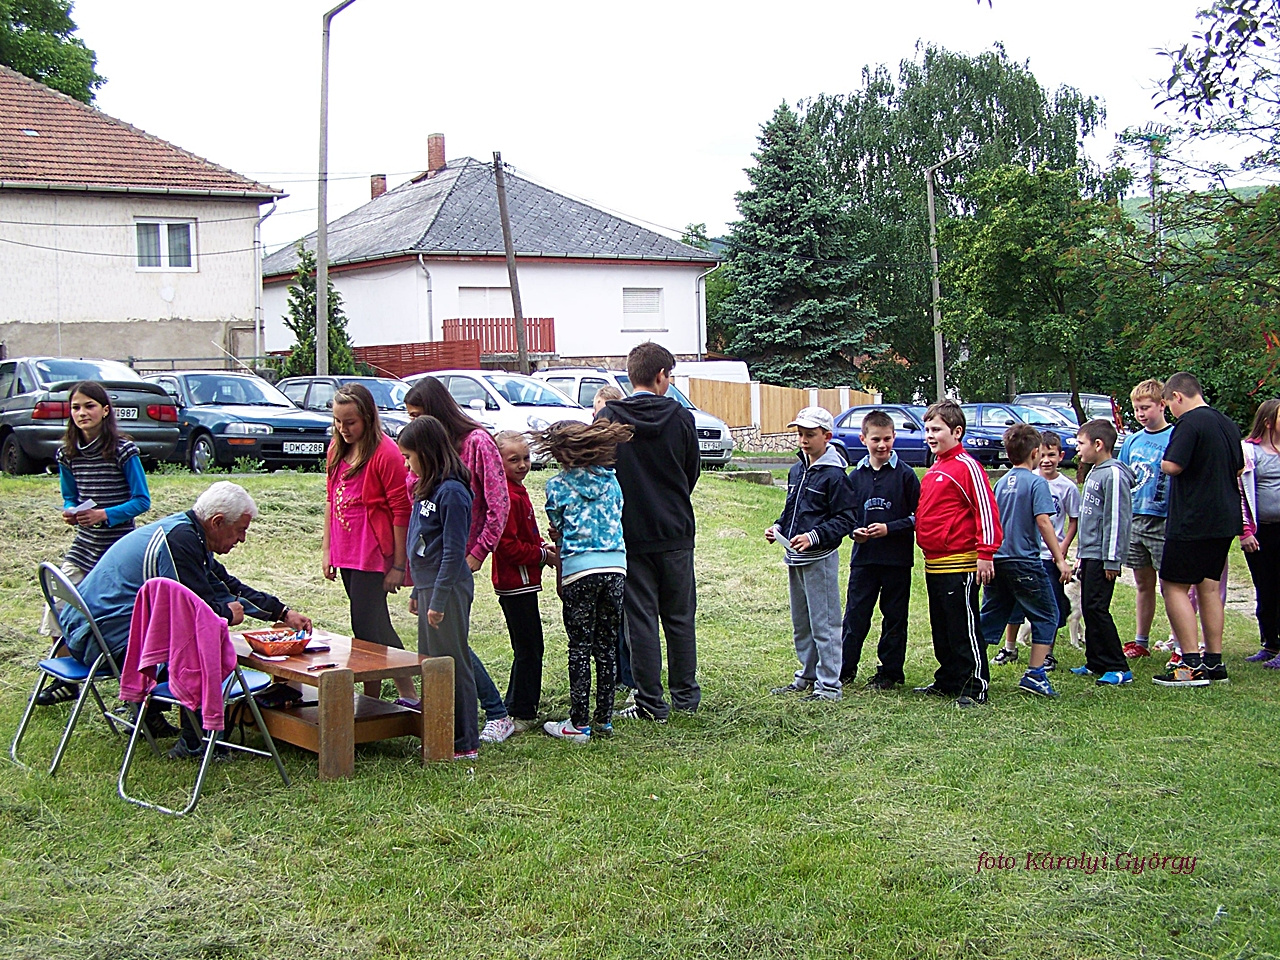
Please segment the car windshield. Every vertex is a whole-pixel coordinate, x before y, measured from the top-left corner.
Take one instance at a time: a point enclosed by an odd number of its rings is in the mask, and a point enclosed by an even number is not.
[[[1050,407],[1038,405],[1027,405],[1016,409],[1028,411],[1023,418],[1030,424],[1036,426],[1074,426],[1075,424]]]
[[[257,377],[211,374],[187,374],[185,380],[192,404],[197,406],[227,404],[294,408],[294,404],[272,385]]]
[[[514,406],[577,407],[570,399],[545,383],[533,378],[520,375],[510,375],[492,374],[485,377],[490,386]]]
[[[380,410],[391,410],[404,409],[404,401],[409,389],[408,385],[400,381],[383,378],[354,378],[342,380],[343,383],[358,383],[366,387],[370,392],[376,404]]]
[[[668,385],[666,396],[670,397],[674,399],[687,409],[698,409],[673,383]]]
[[[131,368],[122,363],[106,360],[60,359],[37,360],[34,364],[37,375],[44,384],[71,380],[122,381],[141,381],[141,377]]]

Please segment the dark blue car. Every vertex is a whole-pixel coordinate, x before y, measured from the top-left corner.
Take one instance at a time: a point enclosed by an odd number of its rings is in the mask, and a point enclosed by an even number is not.
[[[257,376],[227,371],[165,373],[145,378],[161,387],[177,401],[180,433],[177,446],[170,460],[186,463],[193,472],[200,473],[214,466],[231,466],[241,457],[263,461],[269,470],[284,466],[311,466],[324,461],[332,425],[332,417],[299,409],[274,386]]]
[[[895,431],[894,449],[900,459],[914,466],[928,466],[934,458],[926,443],[923,419],[927,407],[919,405],[881,404],[852,407],[836,418],[834,436],[845,444],[851,463],[855,463],[868,453],[860,438],[862,420],[868,413],[877,410],[887,413],[894,421]],[[1000,431],[994,434],[990,431],[970,428],[965,429],[964,449],[985,466],[994,467],[1007,463]]]
[[[967,419],[984,431],[997,431],[1002,435],[1007,428],[1019,423],[1027,423],[1042,432],[1047,431],[1057,434],[1061,441],[1064,465],[1075,463],[1077,444],[1076,436],[1077,427],[1058,412],[1048,407],[1035,405],[979,403],[961,405]]]

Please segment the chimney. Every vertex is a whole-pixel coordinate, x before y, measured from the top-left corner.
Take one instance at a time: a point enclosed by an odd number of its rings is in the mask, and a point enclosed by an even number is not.
[[[385,174],[373,174],[370,178],[370,189],[371,199],[376,199],[382,195],[387,191],[387,180]]]
[[[446,167],[445,141],[443,133],[433,133],[428,135],[428,176],[433,176]]]

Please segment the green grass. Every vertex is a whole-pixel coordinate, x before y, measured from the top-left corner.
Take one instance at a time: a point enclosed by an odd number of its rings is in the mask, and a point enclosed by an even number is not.
[[[782,491],[708,476],[697,490],[701,710],[663,725],[619,722],[614,739],[577,748],[533,732],[484,749],[478,761],[420,766],[407,739],[358,749],[354,779],[318,783],[314,756],[284,747],[294,787],[283,789],[268,763],[246,758],[215,769],[196,813],[178,821],[125,805],[114,794],[121,749],[99,721],[85,723],[57,778],[0,766],[0,941],[5,958],[316,958],[951,957],[1275,957],[1280,950],[1276,903],[1280,759],[1274,748],[1280,678],[1240,661],[1256,648],[1252,621],[1230,615],[1226,647],[1230,686],[1171,692],[1150,685],[1154,663],[1141,663],[1133,687],[1103,690],[1064,672],[1082,656],[1063,643],[1058,702],[1019,697],[1013,668],[995,668],[991,706],[962,713],[948,702],[852,692],[838,705],[800,704],[767,695],[794,670],[783,568],[760,534],[781,508]],[[8,735],[17,723],[40,654],[35,562],[60,556],[67,542],[52,478],[0,479],[0,728]],[[346,629],[345,598],[317,569],[323,482],[316,474],[241,477],[263,510],[228,567],[335,629]],[[1028,852],[1067,854],[1196,856],[1195,872],[1026,871]],[[486,571],[478,580],[471,639],[496,678],[504,677],[511,655]],[[548,636],[543,708],[557,718],[567,710],[564,641],[554,595],[541,599]],[[917,567],[908,664],[909,681],[925,682],[932,669],[921,570]],[[186,508],[208,481],[187,476],[152,476],[157,515]],[[142,757],[138,770],[158,790],[177,787],[194,768]],[[26,745],[33,756],[49,756],[63,707],[40,714]],[[976,873],[982,851],[1016,856],[1014,870]],[[1132,593],[1120,589],[1114,606],[1122,635],[1132,632]],[[414,626],[399,596],[392,605],[400,635],[411,641]],[[530,480],[538,504],[545,471]]]

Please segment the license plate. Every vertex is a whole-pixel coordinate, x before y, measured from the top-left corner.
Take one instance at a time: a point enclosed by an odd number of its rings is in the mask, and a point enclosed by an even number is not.
[[[1007,460],[1008,456],[1006,452],[1002,450],[997,453],[997,458],[1001,460]]]
[[[705,452],[714,452],[720,450],[720,445],[718,441],[704,441],[699,442],[700,451]]]
[[[120,420],[136,420],[138,417],[138,407],[115,407],[116,418]]]
[[[283,454],[315,455],[322,454],[325,448],[325,444],[317,442],[283,442]]]

